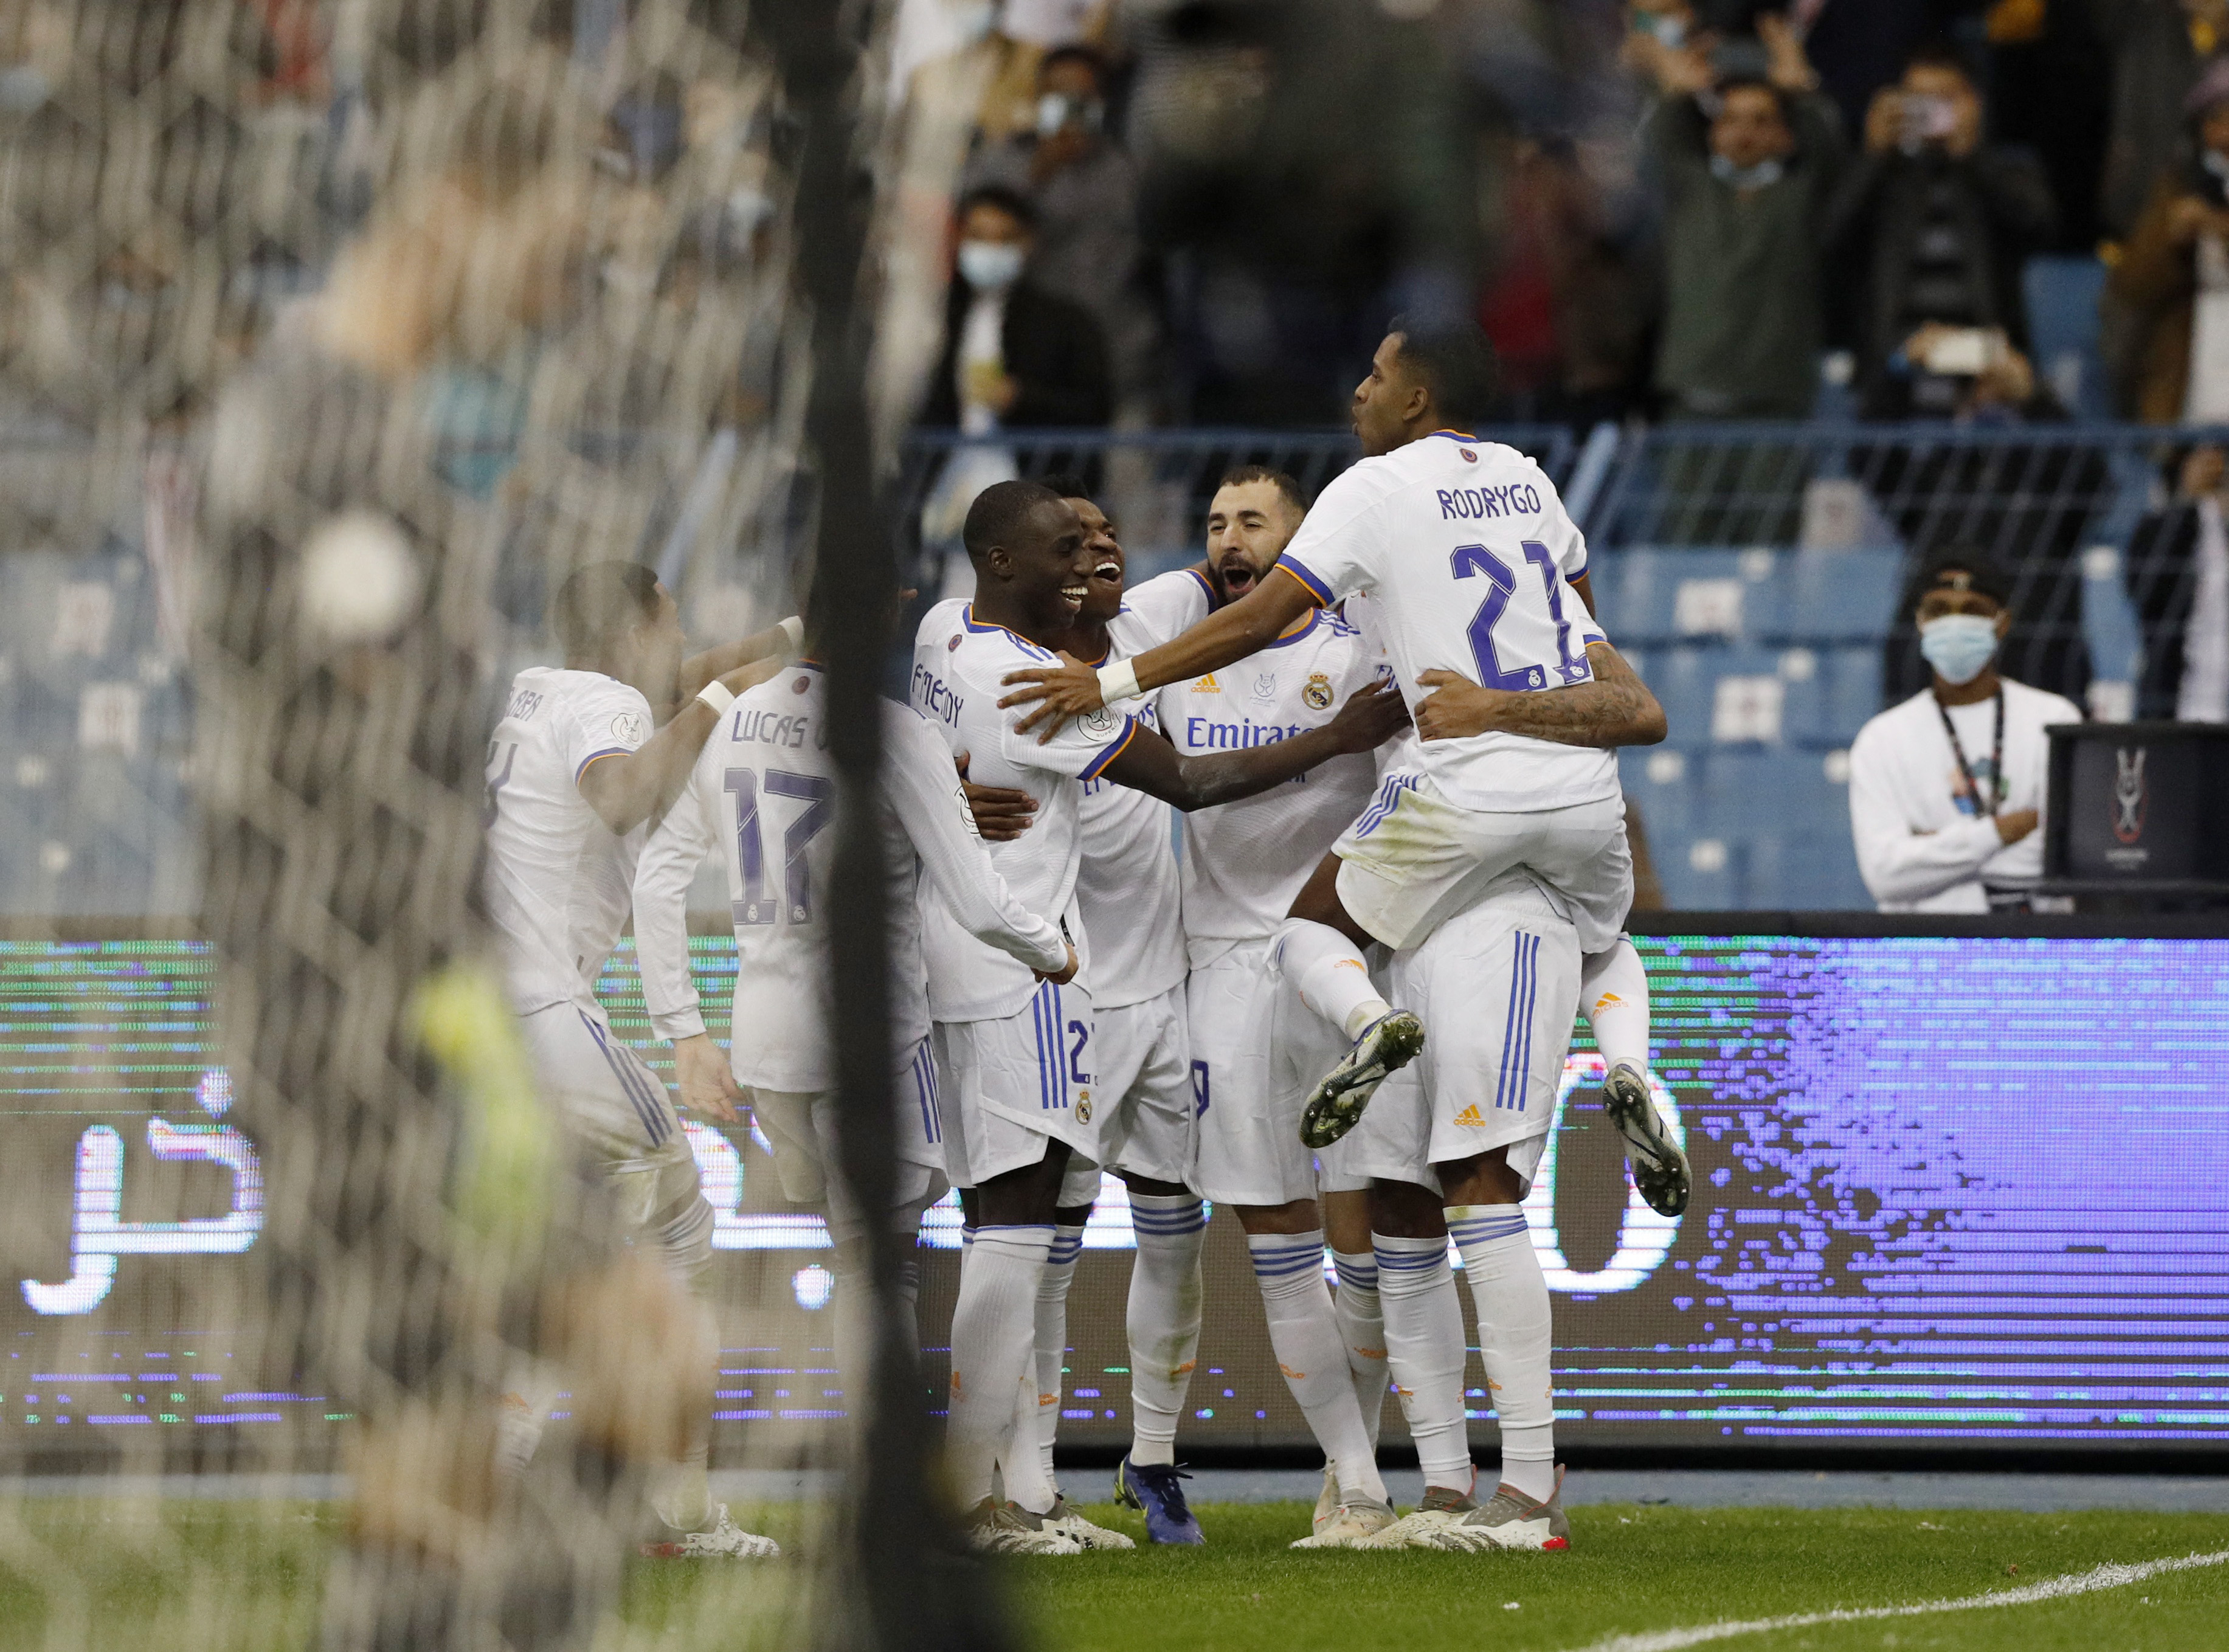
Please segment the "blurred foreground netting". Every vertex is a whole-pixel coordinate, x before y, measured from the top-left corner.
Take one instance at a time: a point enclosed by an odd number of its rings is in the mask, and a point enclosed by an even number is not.
[[[544,609],[575,569],[618,560],[655,569],[698,647],[758,632],[795,608],[816,520],[806,414],[815,389],[813,312],[838,313],[858,281],[863,182],[905,172],[858,114],[880,106],[876,15],[799,3],[769,26],[728,0],[15,0],[0,10],[0,857],[5,864],[3,1252],[15,1268],[0,1319],[0,1643],[32,1646],[434,1648],[910,1643],[861,1579],[862,1531],[903,1576],[930,1540],[915,1448],[863,1519],[854,1476],[865,1387],[836,1370],[825,1225],[774,1199],[750,1125],[688,1124],[687,1152],[714,1206],[714,1265],[690,1282],[671,1276],[616,1178],[552,1114],[508,1006],[481,887],[488,737],[516,671],[555,659]],[[782,1558],[639,1560],[653,1504],[710,1438],[711,1493]],[[885,1398],[917,1439],[926,1396],[909,1380]],[[860,410],[864,359],[838,353],[844,394]],[[800,221],[800,178],[823,180]]]

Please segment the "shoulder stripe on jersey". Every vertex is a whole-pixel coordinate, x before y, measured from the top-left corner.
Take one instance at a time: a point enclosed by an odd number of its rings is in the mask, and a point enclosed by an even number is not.
[[[1217,600],[1216,589],[1212,582],[1202,570],[1196,567],[1189,567],[1184,570],[1198,582],[1211,610],[1215,606]]]
[[[575,784],[592,763],[613,755],[633,755],[633,749],[615,747],[599,749],[585,757],[575,770]]]
[[[1122,733],[1085,768],[1079,778],[1088,781],[1095,780],[1104,770],[1127,746],[1137,735],[1138,724],[1135,717],[1126,716]]]
[[[1336,598],[1329,587],[1316,575],[1288,554],[1282,557],[1275,566],[1274,570],[1286,573],[1299,582],[1314,601],[1320,607],[1330,607]]]
[[[1053,659],[1053,655],[1006,627],[994,623],[980,622],[974,617],[972,601],[962,611],[963,627],[968,632],[978,634],[994,633],[1003,633],[1035,659]]]

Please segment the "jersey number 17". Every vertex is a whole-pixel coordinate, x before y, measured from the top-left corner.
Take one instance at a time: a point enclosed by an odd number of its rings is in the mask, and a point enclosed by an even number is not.
[[[811,922],[812,899],[807,845],[833,819],[834,781],[826,778],[770,768],[764,775],[763,795],[805,800],[806,806],[788,826],[783,836],[783,904],[791,924]],[[736,797],[736,844],[742,897],[731,903],[731,920],[737,924],[773,923],[778,911],[768,891],[761,834],[761,794],[758,772],[747,767],[726,769],[723,788]]]

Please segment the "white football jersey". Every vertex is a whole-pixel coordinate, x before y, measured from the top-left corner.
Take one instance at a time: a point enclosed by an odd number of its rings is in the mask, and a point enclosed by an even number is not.
[[[1605,636],[1569,584],[1586,571],[1586,544],[1539,466],[1515,449],[1443,431],[1356,465],[1327,485],[1278,564],[1327,607],[1358,591],[1376,601],[1375,627],[1410,709],[1429,692],[1416,680],[1424,670],[1448,669],[1488,687],[1522,691],[1545,691],[1592,680],[1585,645]],[[1519,812],[1571,806],[1619,795],[1615,754],[1498,731],[1463,738],[1417,742],[1423,767],[1442,794],[1463,808]]]
[[[1040,743],[1039,730],[1016,732],[1028,707],[1001,709],[997,702],[1011,691],[1002,679],[1014,670],[1054,665],[1057,657],[1000,626],[977,621],[972,604],[932,607],[918,631],[909,697],[952,752],[970,754],[970,779],[977,784],[1025,791],[1038,801],[1032,825],[1018,840],[987,845],[993,865],[1018,901],[1029,910],[1064,923],[1083,963],[1081,982],[1091,987],[1089,938],[1075,897],[1082,855],[1082,781],[1095,779],[1138,732],[1133,717],[1108,708],[1063,723],[1050,741]],[[931,1013],[943,1022],[1005,1019],[1025,1008],[1037,986],[1028,968],[966,932],[938,897],[923,903]]]
[[[1085,781],[1082,803],[1083,858],[1077,890],[1084,922],[1094,939],[1091,984],[1095,1007],[1111,1009],[1146,1001],[1182,984],[1186,974],[1186,951],[1181,916],[1181,883],[1172,828],[1173,807],[1147,794],[1102,779]],[[1109,659],[1130,657],[1171,640],[1207,614],[1205,581],[1187,570],[1159,576],[1126,594],[1121,610],[1109,623]],[[1134,712],[1146,729],[1159,728],[1156,708],[1149,697]]]
[[[654,732],[652,708],[639,691],[601,673],[536,666],[519,672],[488,749],[486,888],[491,915],[504,941],[507,980],[516,1009],[524,1015],[562,1001],[593,998],[593,983],[626,923],[635,864],[646,832],[641,826],[623,836],[611,832],[578,789],[579,778],[596,759],[637,750]]]
[[[1367,803],[1375,778],[1372,757],[1359,753],[1330,759],[1296,778],[1252,797],[1192,813],[1185,820],[1183,860],[1183,916],[1192,968],[1204,967],[1240,942],[1269,936],[1284,920],[1294,897],[1326,852]],[[1318,610],[1303,628],[1233,666],[1156,692],[1162,728],[1183,754],[1201,755],[1281,741],[1329,723],[1346,698],[1379,676],[1379,667],[1355,629],[1336,610]]]
[[[689,964],[686,901],[697,867],[709,853],[724,865],[736,947],[731,1066],[741,1084],[807,1094],[831,1090],[837,1081],[829,1000],[827,893],[836,852],[837,770],[827,748],[825,673],[806,662],[741,695],[702,749],[685,787],[643,851],[634,887],[636,928],[646,1006],[658,1036],[678,1040],[705,1031]],[[1020,909],[989,865],[944,745],[910,708],[884,704],[881,816],[886,861],[893,1050],[912,1049],[930,1030],[920,916],[921,868],[967,929],[1022,959],[1025,969],[1063,967],[1067,949],[1056,926]]]

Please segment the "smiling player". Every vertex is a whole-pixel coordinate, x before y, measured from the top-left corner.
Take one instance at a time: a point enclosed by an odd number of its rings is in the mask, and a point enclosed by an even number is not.
[[[1036,822],[1017,839],[992,846],[993,862],[1025,907],[1063,921],[1085,963],[1070,985],[1033,984],[1025,970],[964,934],[931,903],[925,918],[932,1005],[945,1055],[947,1164],[954,1183],[973,1191],[974,1238],[965,1255],[952,1334],[953,1366],[947,1455],[976,1546],[1018,1552],[1072,1553],[1074,1540],[1043,1526],[1055,1500],[1034,1449],[1016,1450],[1023,1382],[1034,1378],[1035,1310],[1070,1154],[1101,1162],[1106,1108],[1095,1087],[1091,948],[1076,893],[1082,853],[1082,781],[1108,779],[1191,811],[1270,787],[1343,750],[1371,749],[1398,725],[1391,696],[1371,696],[1352,720],[1290,741],[1205,758],[1185,758],[1123,707],[1058,723],[1045,739],[1023,735],[998,704],[1003,677],[1018,666],[1052,664],[1048,647],[1076,623],[1098,561],[1073,507],[1038,484],[1009,481],[987,489],[972,505],[962,535],[978,577],[977,595],[952,623],[924,624],[917,639],[911,698],[955,752],[967,752],[977,783],[1027,792],[1041,801]],[[993,1464],[1005,1466],[1009,1501],[1003,1507],[991,1497]]]

